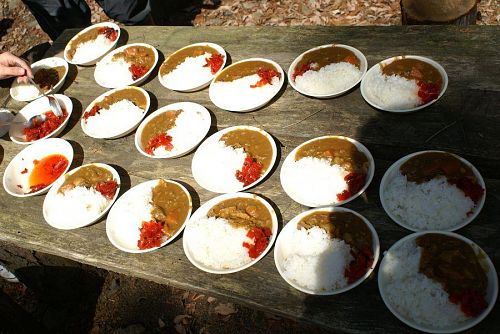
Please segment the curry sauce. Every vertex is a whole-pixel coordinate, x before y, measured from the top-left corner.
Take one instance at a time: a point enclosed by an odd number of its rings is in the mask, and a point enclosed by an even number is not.
[[[350,172],[367,174],[369,163],[367,156],[363,153],[351,142],[345,139],[334,137],[327,137],[309,142],[298,149],[295,155],[295,162],[306,157],[314,157],[320,159],[327,159],[331,165],[338,165]]]
[[[229,82],[248,76],[256,74],[260,70],[272,70],[278,73],[280,72],[275,66],[269,63],[264,61],[253,60],[251,61],[247,61],[235,64],[229,67],[224,70],[216,77],[215,81],[220,82]]]
[[[118,102],[122,100],[128,100],[135,104],[138,108],[145,109],[147,104],[147,98],[140,90],[132,88],[126,88],[114,92],[106,96],[100,101],[95,104],[100,109],[109,109],[111,105]]]
[[[174,127],[177,118],[183,110],[173,110],[164,112],[158,115],[152,119],[144,126],[141,137],[141,144],[143,148],[148,147],[150,140],[154,138],[160,134],[165,133],[169,130]]]
[[[152,190],[152,207],[151,214],[153,219],[158,222],[163,222],[163,226],[162,230],[163,234],[169,237],[173,236],[185,222],[191,208],[191,201],[183,189],[177,184],[160,179],[158,183]]]
[[[263,170],[267,170],[272,162],[273,150],[272,146],[267,136],[258,131],[246,129],[238,129],[226,133],[221,137],[221,141],[225,142],[225,144],[234,148],[243,148],[246,153],[248,154],[259,163],[262,164]]]
[[[306,53],[299,61],[295,67],[298,69],[311,64],[315,64],[314,70],[318,70],[330,64],[338,63],[342,62],[346,62],[350,63],[354,65],[358,68],[360,68],[360,61],[353,52],[345,48],[340,47],[336,46],[330,46],[317,49]]]
[[[66,175],[63,183],[57,192],[62,193],[75,187],[79,186],[89,188],[95,188],[97,184],[107,182],[113,180],[113,176],[111,172],[105,168],[99,167],[95,165],[89,165],[80,168],[75,172],[69,175]]]
[[[155,55],[152,49],[148,47],[142,46],[131,46],[126,48],[122,51],[114,54],[112,60],[115,61],[121,58],[128,63],[143,67],[147,69],[151,68],[155,62]]]
[[[209,53],[212,55],[218,55],[219,53],[217,50],[207,45],[199,45],[195,46],[189,47],[179,50],[171,55],[165,60],[161,66],[159,71],[161,76],[167,75],[180,65],[186,58],[191,57],[196,57],[206,54],[204,53]]]
[[[42,89],[42,91],[46,92],[53,88],[63,77],[65,75],[66,69],[64,66],[55,66],[57,67],[41,68],[34,73],[34,77],[33,81]]]
[[[272,221],[271,214],[265,205],[260,202],[259,200],[251,198],[233,198],[221,202],[211,208],[206,216],[210,217],[214,217],[226,219],[234,227],[239,228],[237,227],[251,228],[255,227],[272,229]]]
[[[77,36],[73,39],[71,41],[69,45],[69,49],[67,53],[69,59],[73,58],[79,45],[96,39],[98,36],[100,27],[96,27],[96,28],[91,29]]]
[[[411,80],[417,80],[422,81],[428,84],[434,84],[438,86],[438,87],[442,87],[442,77],[438,70],[433,66],[426,62],[420,60],[408,58],[403,58],[401,59],[395,60],[389,64],[385,65],[381,65],[381,69],[383,74],[389,76],[393,75],[397,75],[405,78]]]

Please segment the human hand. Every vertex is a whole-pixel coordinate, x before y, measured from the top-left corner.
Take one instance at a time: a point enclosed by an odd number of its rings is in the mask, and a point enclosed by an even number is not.
[[[5,79],[11,77],[17,77],[18,82],[22,82],[27,83],[27,77],[33,78],[33,74],[29,65],[25,61],[18,57],[13,55],[9,52],[5,52],[0,54],[0,80]]]

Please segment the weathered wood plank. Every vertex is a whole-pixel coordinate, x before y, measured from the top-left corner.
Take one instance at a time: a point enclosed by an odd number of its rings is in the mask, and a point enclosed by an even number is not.
[[[371,150],[376,160],[376,175],[365,196],[348,205],[367,217],[378,230],[383,251],[409,232],[392,222],[385,214],[378,199],[378,189],[381,177],[390,164],[403,155],[422,149],[445,149],[462,155],[475,164],[486,179],[488,194],[485,206],[477,220],[459,232],[477,242],[490,256],[499,269],[500,252],[496,246],[500,231],[500,210],[498,206],[500,186],[499,156],[500,146],[500,81],[500,60],[495,46],[500,44],[499,27],[336,27],[254,28],[127,27],[129,42],[144,41],[153,45],[166,54],[190,43],[205,41],[218,43],[225,47],[233,61],[256,56],[272,58],[286,70],[296,56],[310,47],[333,42],[352,45],[365,53],[370,65],[396,54],[416,54],[428,56],[440,62],[448,72],[450,84],[444,97],[429,109],[413,114],[399,115],[377,111],[364,102],[358,88],[343,97],[327,100],[311,99],[301,95],[288,86],[274,102],[262,109],[248,114],[229,113],[216,108],[208,99],[208,90],[186,94],[168,91],[160,85],[156,76],[142,86],[152,94],[153,108],[180,101],[194,101],[206,106],[212,113],[212,131],[233,125],[244,124],[257,125],[269,131],[280,143],[281,162],[294,147],[309,138],[327,134],[341,134],[359,139]],[[193,267],[184,255],[180,238],[167,247],[148,254],[126,254],[114,248],[106,238],[104,220],[85,228],[72,231],[56,231],[44,222],[41,213],[43,197],[16,199],[0,191],[0,240],[79,261],[111,270],[193,290],[222,295],[243,303],[291,317],[304,319],[342,332],[413,332],[400,323],[384,306],[379,295],[375,276],[357,288],[340,296],[322,297],[308,296],[289,287],[278,274],[271,253],[254,266],[242,272],[224,276],[206,274]],[[124,191],[131,186],[152,178],[164,177],[182,181],[191,187],[194,202],[203,203],[216,195],[200,188],[192,177],[190,168],[192,153],[179,159],[165,160],[146,159],[136,151],[132,135],[112,141],[96,140],[84,136],[79,124],[82,111],[93,99],[106,90],[96,85],[93,78],[94,67],[81,67],[64,87],[64,93],[74,99],[75,111],[62,137],[71,142],[75,150],[76,165],[91,162],[105,162],[120,167]],[[274,204],[280,219],[280,227],[306,208],[294,202],[284,194],[279,181],[279,166],[265,182],[251,190],[266,197]],[[23,147],[2,139],[0,153],[0,171],[4,170],[8,163]],[[493,332],[500,324],[500,312],[497,306],[493,312],[474,332]],[[66,42],[76,32],[68,30],[53,46],[48,53],[60,55]],[[1,89],[0,98],[11,109],[18,109],[24,105],[7,98],[8,90]],[[312,118],[303,119],[319,110]]]

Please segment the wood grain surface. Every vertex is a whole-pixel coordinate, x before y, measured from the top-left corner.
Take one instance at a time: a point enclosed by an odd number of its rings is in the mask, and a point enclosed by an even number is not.
[[[500,269],[500,167],[500,59],[497,48],[500,43],[500,28],[493,26],[456,27],[452,26],[387,27],[257,27],[240,28],[220,27],[126,27],[122,42],[149,42],[163,54],[156,69],[143,86],[152,96],[151,112],[164,105],[182,101],[198,102],[208,108],[212,115],[211,133],[232,125],[254,125],[268,131],[278,142],[280,162],[265,181],[249,191],[262,195],[272,203],[279,217],[280,227],[306,208],[292,201],[284,192],[279,181],[280,164],[292,149],[308,139],[327,134],[348,136],[363,142],[375,158],[376,174],[366,193],[347,205],[369,219],[378,232],[383,252],[409,232],[393,222],[383,211],[378,194],[380,179],[390,165],[404,155],[424,149],[440,149],[459,154],[474,164],[485,178],[487,190],[486,204],[476,220],[458,232],[478,243],[490,257],[496,266]],[[159,84],[157,70],[165,56],[188,44],[204,41],[217,43],[225,48],[233,62],[251,57],[264,57],[276,61],[286,70],[297,55],[314,46],[331,43],[347,44],[357,48],[365,54],[371,66],[388,57],[405,54],[427,56],[440,63],[449,75],[449,87],[441,100],[423,111],[402,115],[374,110],[363,100],[358,87],[342,97],[324,100],[314,99],[303,96],[287,85],[271,103],[258,111],[242,114],[223,111],[214,106],[208,98],[208,89],[193,93],[171,92]],[[368,280],[349,292],[334,296],[309,296],[290,287],[281,277],[275,267],[272,252],[255,265],[241,272],[223,276],[204,273],[190,264],[183,252],[181,238],[157,251],[144,254],[127,254],[113,247],[106,237],[104,219],[89,227],[68,231],[55,230],[45,223],[42,216],[43,196],[22,199],[11,197],[3,189],[0,193],[0,240],[23,247],[65,257],[106,269],[212,295],[221,295],[238,302],[289,317],[319,324],[339,332],[408,333],[414,331],[395,318],[382,302],[377,286],[376,269]],[[111,164],[119,169],[122,179],[122,192],[143,181],[161,177],[180,181],[187,185],[193,197],[195,208],[216,195],[200,188],[193,179],[190,166],[193,153],[177,159],[149,159],[141,155],[134,146],[134,133],[117,140],[96,140],[85,136],[79,124],[82,111],[96,97],[105,91],[93,81],[94,67],[73,67],[62,92],[73,99],[75,107],[69,123],[61,136],[72,144],[75,151],[74,167],[84,163],[99,162]],[[12,143],[6,135],[0,141],[0,170],[2,174],[13,157],[25,147]],[[498,305],[487,318],[470,332],[493,333],[500,328],[500,313]],[[61,55],[65,44],[77,31],[66,31],[54,44],[47,55]],[[11,100],[5,87],[0,90],[0,105],[18,111],[24,104]]]

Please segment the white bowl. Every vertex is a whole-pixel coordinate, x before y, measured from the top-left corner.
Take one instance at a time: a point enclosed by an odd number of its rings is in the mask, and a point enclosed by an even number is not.
[[[380,245],[378,235],[375,229],[369,221],[362,215],[352,210],[341,207],[325,207],[308,210],[298,215],[285,225],[277,239],[274,251],[274,257],[276,268],[284,280],[293,287],[305,293],[317,295],[332,295],[342,293],[352,289],[362,283],[365,279],[369,277],[372,272],[375,268],[379,257],[380,249]],[[284,266],[285,256],[283,248],[284,248],[284,244],[289,243],[289,239],[293,230],[297,228],[297,225],[301,219],[315,212],[346,212],[351,213],[361,218],[368,228],[370,229],[372,238],[373,262],[372,266],[368,269],[366,273],[356,281],[342,288],[329,291],[316,291],[306,287],[301,286],[284,275],[285,270]]]
[[[180,102],[168,105],[161,108],[149,115],[140,125],[135,135],[135,145],[138,151],[145,156],[151,158],[174,158],[182,156],[192,151],[203,139],[209,131],[211,123],[211,116],[206,108],[199,104],[191,102]],[[178,110],[181,109],[185,111],[183,112],[195,113],[196,117],[199,117],[203,123],[203,130],[193,133],[191,129],[187,128],[183,131],[190,133],[193,145],[191,145],[185,149],[177,152],[168,152],[168,154],[162,155],[151,155],[145,152],[144,148],[141,143],[141,138],[144,128],[152,119],[165,112],[173,110]]]
[[[248,112],[256,110],[264,106],[270,102],[278,93],[281,89],[284,83],[284,73],[282,69],[279,64],[271,60],[262,58],[250,58],[232,64],[217,74],[210,84],[209,93],[210,100],[218,107],[225,110],[237,112]],[[269,95],[268,98],[254,101],[254,104],[243,105],[239,104],[238,101],[229,104],[227,100],[228,96],[224,96],[224,98],[218,99],[217,93],[218,87],[214,85],[217,81],[217,77],[223,74],[226,70],[231,68],[236,65],[247,61],[261,61],[266,62],[273,65],[277,69],[280,74],[280,79],[278,84],[274,87],[272,95]],[[242,96],[248,93],[244,90],[240,90],[237,94],[235,91],[233,98],[237,98],[238,96]]]
[[[58,154],[65,156],[68,161],[68,164],[61,176],[68,171],[73,159],[73,148],[67,141],[57,138],[50,138],[36,143],[25,148],[13,158],[5,170],[3,178],[3,184],[4,188],[10,195],[18,197],[25,197],[34,196],[46,193],[51,188],[52,184],[36,192],[30,193],[26,193],[22,190],[28,190],[30,185],[28,185],[30,173],[34,165],[33,160],[40,160],[49,155]],[[26,168],[27,172],[23,174],[22,173]],[[19,184],[21,188],[18,187]]]
[[[186,226],[183,238],[183,246],[185,254],[191,263],[199,269],[206,272],[216,274],[227,274],[237,272],[245,269],[255,264],[267,254],[271,248],[276,238],[277,234],[278,224],[276,214],[271,205],[264,199],[257,195],[249,193],[234,193],[232,194],[226,194],[215,197],[204,204],[193,214]],[[236,268],[226,269],[219,269],[208,266],[196,260],[191,251],[190,247],[192,228],[191,224],[195,221],[206,216],[211,208],[219,203],[232,198],[246,198],[255,199],[262,203],[270,212],[272,221],[272,234],[269,240],[269,243],[265,250],[256,258],[244,265]],[[215,243],[219,241],[214,240]]]
[[[98,139],[114,139],[119,138],[128,134],[134,130],[140,123],[149,110],[150,104],[150,97],[147,91],[139,87],[129,86],[131,87],[126,87],[114,89],[106,92],[102,94],[98,97],[92,101],[82,114],[82,117],[80,121],[80,124],[84,133],[88,136]],[[142,116],[131,126],[126,128],[117,128],[116,124],[109,124],[110,131],[106,135],[102,136],[96,136],[91,134],[88,129],[87,124],[83,117],[84,114],[92,109],[96,103],[100,102],[107,96],[112,94],[117,91],[123,90],[126,89],[134,89],[139,91],[145,96],[146,100],[146,107],[144,108]]]
[[[256,127],[250,126],[234,126],[219,131],[211,136],[202,143],[195,153],[192,160],[192,174],[197,183],[202,187],[212,192],[219,193],[232,193],[246,190],[256,185],[266,177],[272,169],[276,161],[277,153],[277,148],[274,139],[265,131]],[[217,142],[225,133],[239,129],[244,129],[257,131],[266,136],[272,147],[272,157],[271,162],[268,168],[258,180],[246,186],[241,185],[241,188],[234,188],[229,185],[223,184],[215,184],[206,182],[204,176],[211,171],[206,168],[207,164],[212,164],[217,163],[224,164],[224,161],[219,161],[216,156],[210,161],[203,160],[202,157],[203,152],[208,149]]]
[[[0,137],[3,137],[9,130],[10,126],[10,122],[12,122],[15,117],[15,115],[9,110],[0,108],[0,123],[4,122],[6,125],[0,126]]]
[[[300,93],[304,95],[313,97],[318,98],[330,98],[338,96],[343,94],[347,92],[354,87],[359,84],[366,72],[368,67],[366,58],[362,52],[357,49],[347,45],[339,44],[329,44],[316,47],[308,50],[304,52],[295,59],[290,66],[288,72],[288,81],[293,88]],[[296,85],[293,79],[293,73],[299,61],[308,53],[320,49],[330,47],[338,47],[346,49],[354,53],[360,62],[360,70],[362,74],[359,79],[353,84],[349,87],[345,89],[340,91],[336,91],[326,94],[317,94],[299,89]]]
[[[52,94],[58,92],[63,85],[65,80],[67,76],[69,67],[67,62],[63,59],[58,57],[50,57],[38,61],[32,64],[31,67],[34,74],[39,70],[45,68],[52,68],[60,66],[64,67],[65,69],[64,75],[60,79],[57,84],[47,91],[46,94]],[[23,83],[18,83],[17,80],[14,80],[11,86],[10,90],[10,94],[12,98],[18,101],[31,101],[38,98],[38,97],[42,96],[36,88],[30,83],[25,84]]]
[[[69,41],[64,50],[64,57],[67,62],[72,64],[86,66],[95,64],[107,53],[115,48],[120,38],[121,33],[121,29],[117,24],[110,22],[101,22],[103,23],[98,23],[88,27],[84,29],[78,33]],[[94,28],[98,28],[99,27],[110,27],[118,31],[117,39],[111,43],[108,48],[104,49],[99,52],[96,52],[95,57],[85,62],[74,62],[66,55],[69,50],[69,43],[82,34]]]
[[[394,178],[400,174],[399,169],[401,165],[413,157],[424,153],[437,152],[448,153],[448,152],[432,150],[422,151],[410,154],[401,158],[390,166],[388,170],[385,173],[380,183],[379,194],[380,200],[385,211],[389,217],[399,225],[409,230],[416,232],[423,231],[422,229],[419,229],[410,225],[406,222],[400,219],[390,211],[389,207],[385,198],[385,192],[388,185]],[[460,223],[447,229],[442,229],[445,231],[454,231],[467,225],[477,217],[484,205],[486,196],[486,188],[484,180],[478,170],[468,161],[458,155],[452,154],[470,168],[477,179],[478,183],[484,190],[483,195],[479,202],[473,210],[473,213]]]
[[[34,141],[26,141],[23,132],[25,126],[24,122],[28,121],[32,117],[52,110],[50,106],[47,98],[43,97],[31,102],[20,110],[12,122],[22,122],[12,124],[9,130],[10,139],[17,144],[28,145],[52,137],[54,137],[60,134],[66,126],[71,116],[73,108],[73,104],[70,98],[61,94],[52,95],[56,98],[62,108],[65,109],[68,115],[61,125],[45,137]]]
[[[122,46],[106,55],[104,58],[97,63],[94,73],[94,77],[96,81],[96,83],[105,88],[119,88],[127,86],[133,86],[142,84],[152,73],[158,61],[158,51],[152,46],[148,44],[142,43],[134,43]],[[112,58],[115,54],[120,52],[128,48],[135,46],[140,46],[152,49],[155,59],[153,64],[146,74],[139,78],[134,81],[131,74],[130,75],[130,79],[124,81],[119,78],[114,78],[112,74],[106,72],[108,65],[112,62]],[[109,81],[108,82],[107,78],[111,78],[115,80]],[[127,72],[130,73],[128,69],[127,68]]]
[[[100,163],[94,163],[90,164],[84,165],[74,169],[58,179],[53,185],[44,200],[43,207],[43,215],[46,222],[52,227],[63,230],[71,230],[89,225],[101,219],[108,211],[119,195],[120,189],[120,177],[117,171],[112,167],[106,164]],[[103,168],[111,172],[113,176],[113,180],[117,181],[118,185],[114,197],[109,202],[105,209],[95,216],[85,221],[75,223],[74,216],[78,216],[80,212],[72,212],[70,216],[68,216],[66,221],[62,224],[58,222],[54,221],[49,218],[49,212],[48,201],[52,200],[56,195],[60,187],[61,187],[67,176],[71,175],[84,167],[90,166],[91,165]]]
[[[353,139],[342,136],[323,136],[321,137],[314,138],[303,143],[290,152],[284,161],[281,168],[280,177],[281,185],[288,196],[298,203],[308,207],[333,206],[339,206],[347,203],[353,200],[363,193],[367,189],[373,178],[375,169],[375,165],[374,160],[369,150],[361,143]],[[367,173],[367,179],[364,186],[355,194],[346,200],[338,201],[335,199],[328,203],[317,203],[312,198],[305,199],[301,198],[299,194],[300,190],[296,190],[292,180],[285,176],[287,170],[295,160],[295,154],[300,148],[309,143],[321,139],[329,138],[332,137],[347,140],[356,146],[358,150],[364,154],[367,158],[369,163],[369,167]]]
[[[381,261],[378,273],[378,286],[382,299],[389,310],[401,321],[407,325],[418,330],[430,333],[452,333],[464,331],[478,324],[488,315],[495,305],[498,293],[498,280],[495,268],[487,254],[476,244],[470,240],[456,233],[439,231],[427,231],[425,232],[413,233],[397,241],[388,251],[384,253],[384,257]],[[386,294],[387,277],[384,273],[388,264],[386,259],[388,254],[403,243],[408,242],[426,233],[434,233],[441,234],[457,238],[471,245],[479,260],[481,265],[485,271],[488,279],[488,283],[486,295],[486,299],[488,306],[478,317],[472,318],[460,324],[453,326],[441,328],[429,327],[424,326],[417,323],[412,319],[398,312],[395,306],[392,305]]]
[[[137,247],[137,242],[140,237],[140,231],[139,229],[142,225],[143,217],[131,217],[137,222],[137,226],[123,225],[130,222],[124,222],[123,215],[123,211],[127,209],[132,199],[138,194],[150,191],[159,183],[159,178],[141,183],[128,190],[118,199],[109,212],[106,222],[106,233],[109,240],[116,248],[129,253],[144,253],[153,251],[170,243],[182,232],[191,214],[192,206],[192,201],[191,196],[184,186],[172,180],[165,180],[166,182],[176,184],[182,188],[188,198],[190,207],[186,219],[180,228],[173,236],[162,242],[160,246],[142,250]]]
[[[442,66],[438,63],[428,58],[420,56],[408,55],[403,56],[397,56],[386,59],[372,66],[364,76],[362,80],[360,85],[361,93],[366,102],[375,108],[386,111],[392,112],[403,113],[416,111],[427,107],[431,105],[437,101],[442,97],[446,90],[448,85],[448,77],[446,72]],[[392,63],[393,61],[403,59],[403,58],[420,60],[427,63],[431,65],[441,74],[443,82],[442,87],[440,93],[437,98],[427,103],[413,108],[403,109],[397,109],[385,108],[379,105],[373,101],[369,99],[366,91],[366,87],[370,82],[371,78],[375,72],[380,66]]]
[[[176,51],[167,57],[164,62],[168,61],[168,59],[184,49],[189,48],[196,46],[208,46],[218,51],[224,58],[223,63],[220,69],[216,73],[212,75],[210,79],[202,83],[189,86],[185,85],[171,84],[166,83],[163,77],[160,73],[158,74],[159,82],[165,87],[172,90],[183,92],[191,92],[203,89],[203,88],[207,87],[215,76],[222,71],[226,63],[227,55],[224,49],[220,45],[212,43],[205,42],[201,43],[195,43],[184,47]],[[194,75],[188,71],[183,74],[187,77]]]

